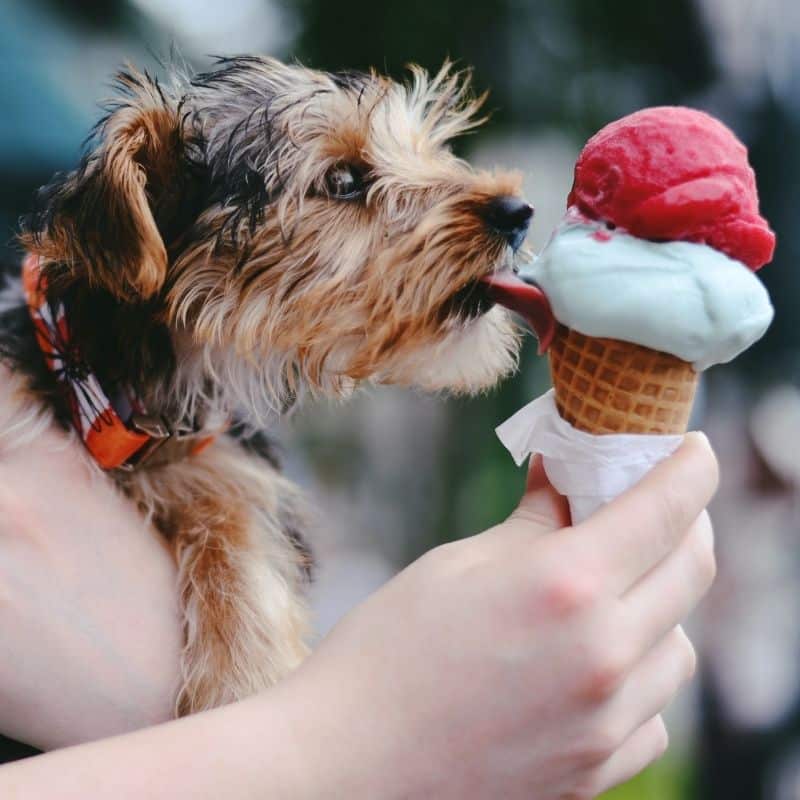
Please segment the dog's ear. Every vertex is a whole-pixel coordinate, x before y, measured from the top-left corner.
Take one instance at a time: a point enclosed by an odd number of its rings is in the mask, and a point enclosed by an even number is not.
[[[82,279],[94,286],[102,286],[121,299],[147,299],[159,292],[167,276],[167,252],[159,227],[164,209],[175,205],[174,193],[183,163],[183,145],[179,104],[165,93],[154,78],[129,70],[116,76],[120,94],[94,131],[95,148],[85,157],[79,169],[66,175],[59,175],[39,192],[39,209],[23,222],[22,244],[42,258],[48,273],[48,281],[66,284]]]

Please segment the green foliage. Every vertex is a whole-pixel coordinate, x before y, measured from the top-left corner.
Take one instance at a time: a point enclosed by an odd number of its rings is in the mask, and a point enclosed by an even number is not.
[[[447,56],[475,69],[476,88],[491,90],[490,104],[496,123],[575,127],[583,137],[613,118],[629,112],[637,105],[678,102],[688,93],[700,90],[714,75],[695,4],[688,0],[674,0],[667,5],[659,0],[457,0],[353,0],[333,3],[326,0],[281,0],[297,14],[301,27],[294,54],[313,66],[326,69],[381,69],[400,77],[406,64],[413,61],[435,70]]]
[[[685,800],[692,796],[690,789],[690,775],[691,771],[688,764],[673,758],[664,760],[651,767],[631,781],[603,795],[597,800]]]

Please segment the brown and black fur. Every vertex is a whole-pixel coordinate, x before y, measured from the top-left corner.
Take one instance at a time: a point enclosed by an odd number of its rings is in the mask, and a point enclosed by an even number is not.
[[[519,196],[518,175],[475,171],[449,150],[448,140],[478,124],[467,81],[447,65],[433,78],[414,67],[406,85],[373,74],[328,74],[256,56],[219,60],[212,72],[173,79],[169,86],[131,69],[118,75],[118,96],[91,136],[86,156],[75,171],[57,177],[40,191],[35,210],[23,221],[20,242],[39,258],[50,298],[64,303],[78,352],[106,387],[131,384],[151,410],[209,431],[230,430],[199,456],[160,461],[109,475],[174,546],[186,641],[176,713],[188,713],[240,698],[273,684],[305,656],[306,614],[303,596],[309,557],[302,543],[305,513],[297,491],[281,474],[262,430],[305,395],[342,397],[362,383],[381,382],[463,393],[481,391],[514,368],[518,337],[505,311],[491,306],[480,289],[479,278],[511,264],[521,230],[498,219],[498,201]],[[15,404],[0,416],[0,450],[22,445],[53,417],[68,426],[58,385],[45,367],[16,281],[0,295],[0,358],[11,370]]]

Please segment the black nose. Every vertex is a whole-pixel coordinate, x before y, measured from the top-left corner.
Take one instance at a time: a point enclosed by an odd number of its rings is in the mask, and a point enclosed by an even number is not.
[[[513,196],[498,196],[489,201],[486,207],[486,221],[490,228],[505,237],[511,247],[515,250],[520,247],[526,236],[534,211],[532,206],[521,198]]]

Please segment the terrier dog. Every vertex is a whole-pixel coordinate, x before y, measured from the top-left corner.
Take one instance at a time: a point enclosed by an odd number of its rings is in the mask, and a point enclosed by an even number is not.
[[[40,189],[36,210],[22,221],[21,243],[27,254],[22,277],[0,295],[0,357],[11,369],[16,407],[0,421],[0,448],[22,446],[55,417],[86,444],[93,464],[115,481],[174,547],[185,636],[182,683],[176,699],[176,714],[186,714],[245,697],[279,680],[305,657],[307,616],[303,598],[309,556],[303,544],[304,509],[298,491],[280,474],[262,431],[305,395],[341,397],[363,383],[388,383],[461,393],[477,393],[514,369],[519,337],[511,318],[483,292],[480,279],[509,265],[526,232],[533,209],[521,199],[519,175],[476,171],[449,150],[448,140],[483,122],[475,117],[483,99],[472,96],[468,78],[447,64],[434,77],[413,66],[405,85],[371,73],[324,73],[258,56],[220,59],[210,72],[174,79],[169,87],[133,69],[118,74],[118,96],[96,127],[80,166]]]

